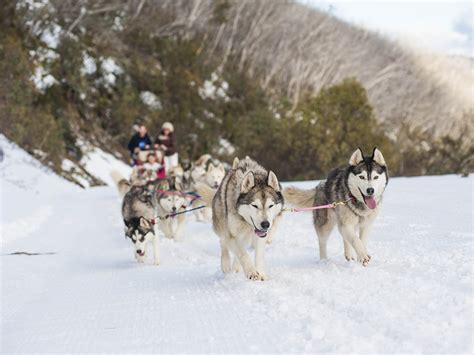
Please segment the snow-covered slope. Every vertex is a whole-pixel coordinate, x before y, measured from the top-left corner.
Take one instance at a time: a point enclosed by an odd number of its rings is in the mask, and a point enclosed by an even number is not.
[[[111,154],[86,142],[81,140],[79,144],[84,155],[80,162],[81,164],[87,172],[110,186],[114,185],[113,179],[111,177],[110,173],[114,170],[125,176],[130,176],[132,169],[131,167],[115,157]]]
[[[372,233],[369,248],[373,260],[367,268],[343,260],[340,235],[334,234],[330,241],[328,261],[318,262],[317,245],[309,214],[286,214],[276,239],[266,252],[269,282],[250,282],[240,274],[223,276],[219,269],[219,246],[209,224],[196,223],[192,217],[187,220],[185,239],[178,241],[162,240],[162,265],[138,264],[134,261],[131,245],[123,236],[119,197],[112,187],[100,187],[82,190],[45,171],[26,154],[2,138],[0,143],[6,152],[6,158],[0,165],[2,213],[1,298],[1,352],[204,352],[346,352],[426,352],[472,353],[472,266],[472,187],[473,179],[454,176],[390,179],[382,212]],[[56,253],[51,255],[23,256],[7,255],[19,251]],[[300,186],[313,186],[314,182],[305,182]]]

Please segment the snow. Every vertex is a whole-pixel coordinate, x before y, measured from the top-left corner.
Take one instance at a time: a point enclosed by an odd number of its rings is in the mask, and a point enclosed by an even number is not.
[[[59,58],[59,54],[53,50],[48,48],[41,47],[34,50],[30,50],[29,53],[31,57],[36,58],[41,62],[48,63],[48,64],[54,61]]]
[[[116,63],[114,59],[109,57],[110,58],[100,58],[102,59],[101,66],[103,73],[103,78],[108,86],[112,86],[115,85],[116,79],[117,76],[123,74],[123,69]]]
[[[202,86],[198,88],[198,93],[202,99],[212,99],[214,100],[218,98],[222,99],[226,102],[230,100],[227,94],[227,91],[229,87],[228,83],[224,80],[220,80],[218,75],[214,71],[209,80],[205,80]],[[190,85],[193,86],[195,85]]]
[[[123,30],[124,28],[122,21],[122,18],[120,16],[116,16],[114,19],[113,30],[119,32]]]
[[[390,179],[382,211],[374,227],[368,247],[373,260],[368,267],[344,261],[340,236],[335,233],[329,243],[329,261],[320,262],[317,256],[317,245],[309,213],[285,214],[275,241],[266,250],[267,270],[271,280],[263,282],[247,281],[241,274],[223,275],[219,269],[219,245],[209,223],[197,223],[192,216],[186,221],[185,236],[181,241],[161,240],[162,266],[152,266],[150,254],[146,264],[135,263],[130,242],[124,238],[120,210],[120,199],[113,187],[80,189],[42,168],[35,160],[0,136],[0,143],[5,151],[5,161],[0,164],[2,207],[1,305],[2,321],[0,353],[29,352],[126,352],[277,353],[323,352],[350,353],[472,353],[473,322],[472,317],[472,247],[472,209],[473,177],[446,176]],[[15,256],[5,255],[16,251],[53,252],[57,254],[34,256]],[[312,187],[316,182],[303,182],[299,186]]]
[[[60,37],[62,32],[62,28],[57,24],[51,22],[50,26],[45,29],[42,33],[40,37],[41,40],[50,48],[56,49],[58,46],[60,42]]]
[[[91,185],[90,181],[85,178],[81,173],[81,170],[79,166],[75,163],[68,159],[64,159],[62,162],[61,169],[66,172],[69,172],[70,176],[83,187],[86,188],[91,187]]]
[[[159,110],[163,107],[162,106],[161,102],[157,95],[156,95],[152,92],[148,91],[144,91],[140,93],[140,98],[144,104],[150,107],[151,109],[155,110]]]
[[[39,10],[45,7],[49,2],[49,0],[22,0],[17,2],[17,6],[18,8],[25,7],[29,9],[30,10]]]
[[[83,61],[82,66],[80,70],[82,75],[89,75],[93,74],[97,71],[97,67],[95,59],[88,54],[87,52],[83,52]]]
[[[53,215],[53,207],[49,201],[52,196],[61,195],[66,191],[77,191],[77,188],[58,176],[16,145],[8,141],[4,135],[0,134],[0,147],[3,151],[4,156],[0,166],[0,195],[1,199],[0,210],[0,245],[29,236],[38,231],[41,224]],[[28,205],[21,206],[18,201],[28,202]],[[44,191],[43,186],[48,186],[48,190]]]
[[[47,89],[58,82],[58,81],[41,66],[37,66],[35,69],[34,75],[31,76],[30,79],[34,84],[37,89],[42,92],[43,92]]]
[[[79,140],[78,144],[84,154],[80,162],[86,171],[90,174],[104,182],[108,185],[113,186],[114,183],[110,175],[113,170],[117,171],[125,177],[130,176],[132,169],[131,167],[115,157],[111,154],[106,152],[99,148],[93,146],[89,143]]]
[[[222,138],[219,139],[219,143],[220,147],[217,149],[217,153],[220,155],[229,155],[227,156],[233,155],[235,151],[235,147],[226,139]]]

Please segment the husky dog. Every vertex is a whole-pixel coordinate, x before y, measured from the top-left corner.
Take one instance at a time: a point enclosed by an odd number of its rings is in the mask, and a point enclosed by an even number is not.
[[[371,226],[379,211],[384,191],[388,181],[388,172],[385,160],[380,150],[375,147],[370,157],[365,157],[360,147],[351,155],[348,166],[332,170],[325,181],[321,182],[316,188],[309,190],[303,190],[293,187],[286,188],[283,193],[288,202],[298,207],[308,207],[342,201],[347,201],[346,205],[340,205],[333,209],[320,209],[313,212],[314,225],[319,241],[319,250],[321,259],[327,258],[327,241],[332,230],[336,224],[343,238],[344,246],[344,255],[347,260],[354,260],[353,253],[354,248],[358,260],[365,266],[369,263],[370,257],[367,251],[368,236]]]
[[[190,181],[190,190],[195,190],[195,185],[200,182],[203,182],[205,178],[208,165],[212,161],[212,156],[209,154],[204,154],[198,159],[192,163],[189,171]]]
[[[219,163],[216,168],[215,164],[210,163],[204,176],[203,182],[213,189],[217,189],[222,181],[225,175],[225,169],[223,164]],[[195,214],[197,221],[202,221],[211,219],[212,214],[212,210],[209,206],[205,208],[201,209],[195,211]],[[199,199],[194,199],[192,202],[192,207],[194,208],[202,204]]]
[[[155,206],[157,205],[155,194],[150,193],[149,189],[145,186],[131,186],[128,192],[125,194],[122,205],[122,215],[126,229],[125,231],[126,237],[129,237],[134,244],[134,255],[138,262],[144,262],[146,255],[146,247],[148,243],[152,243],[154,252],[154,263],[159,266],[160,260],[159,238],[154,221],[156,210]]]
[[[171,188],[166,190],[158,190],[156,198],[157,200],[157,208],[158,216],[165,217],[185,210],[187,206],[187,200],[184,193],[181,191],[181,187],[176,180],[171,186]],[[180,214],[176,216],[165,218],[158,221],[158,228],[162,231],[166,238],[175,239],[180,239],[185,219],[185,214]]]
[[[221,268],[224,273],[229,273],[232,269],[238,272],[242,266],[246,276],[252,280],[263,280],[267,279],[264,267],[264,250],[267,239],[275,232],[275,226],[280,218],[284,202],[281,192],[281,187],[276,176],[272,171],[268,171],[251,159],[245,159],[240,162],[234,161],[234,169],[230,170],[225,176],[217,191],[202,183],[197,185],[197,190],[207,205],[212,205],[213,229],[220,239],[221,253]],[[255,240],[255,263],[254,265],[245,247]],[[230,252],[234,255],[233,266]]]
[[[163,221],[156,222],[155,218],[159,209],[157,197],[157,191],[165,191],[170,190],[171,183],[169,179],[164,179],[152,181],[142,185],[133,185],[125,179],[117,172],[113,171],[111,174],[113,179],[116,183],[120,194],[123,195],[122,210],[122,215],[125,226],[125,235],[134,243],[134,255],[138,262],[144,262],[146,255],[146,248],[148,243],[152,243],[154,252],[154,263],[159,266],[160,260],[160,255],[158,226],[166,230],[166,226],[161,226]]]
[[[218,163],[217,167],[212,164],[209,165],[204,178],[205,183],[212,188],[217,189],[222,181],[225,175],[225,169],[223,163]]]

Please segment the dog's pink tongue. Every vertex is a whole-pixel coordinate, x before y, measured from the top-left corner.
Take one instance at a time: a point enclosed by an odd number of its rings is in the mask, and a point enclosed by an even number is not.
[[[267,232],[256,229],[254,230],[255,234],[259,237],[263,237],[266,236]]]
[[[377,204],[374,197],[370,197],[366,196],[364,199],[366,204],[369,209],[375,209]]]

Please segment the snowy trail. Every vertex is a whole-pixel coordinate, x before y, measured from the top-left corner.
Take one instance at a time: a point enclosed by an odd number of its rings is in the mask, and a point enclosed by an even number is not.
[[[266,257],[270,281],[252,283],[239,274],[223,276],[219,269],[219,246],[209,224],[195,222],[193,216],[187,220],[185,238],[181,241],[162,240],[162,266],[152,266],[150,254],[147,265],[135,263],[130,242],[124,239],[118,196],[113,188],[105,187],[82,190],[67,186],[49,176],[36,189],[40,194],[32,199],[26,190],[11,186],[2,178],[2,225],[12,226],[23,217],[42,215],[38,225],[20,238],[11,238],[2,231],[2,254],[18,251],[42,252],[51,251],[58,254],[39,256],[1,256],[1,352],[312,352],[419,352],[472,353],[473,320],[472,260],[473,250],[472,220],[473,176],[465,179],[454,176],[391,179],[386,194],[383,209],[371,235],[368,248],[373,260],[368,268],[344,261],[340,236],[336,232],[329,241],[329,261],[320,262],[310,215],[306,213],[286,215],[273,244],[267,248]],[[448,209],[442,207],[455,196],[456,202]],[[300,186],[314,186],[311,181]],[[39,214],[46,208],[50,213]]]

